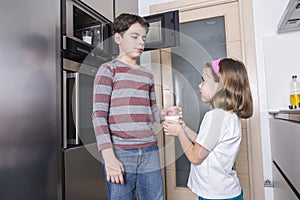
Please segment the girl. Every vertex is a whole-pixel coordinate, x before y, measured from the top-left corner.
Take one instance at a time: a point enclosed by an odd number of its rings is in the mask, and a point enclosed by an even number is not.
[[[202,72],[202,82],[199,86],[202,101],[211,104],[212,110],[206,113],[201,124],[199,134],[192,131],[184,122],[164,121],[164,130],[167,135],[178,136],[181,146],[190,162],[192,163],[188,182],[188,187],[199,196],[199,200],[211,200],[215,199],[232,200],[243,200],[242,190],[236,172],[232,169],[239,150],[242,134],[241,118],[248,118],[252,116],[253,110],[253,103],[246,69],[243,62],[229,58],[215,60],[205,65]]]

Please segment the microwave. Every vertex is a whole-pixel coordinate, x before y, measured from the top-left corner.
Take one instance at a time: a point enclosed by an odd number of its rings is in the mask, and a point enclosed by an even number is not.
[[[100,48],[100,49],[104,50],[108,48],[104,43],[105,39],[110,37],[110,30],[108,30],[109,26],[105,26],[112,22],[106,18],[89,6],[83,2],[79,0],[62,0],[62,35],[66,36],[66,37],[74,39],[74,38],[79,40],[85,44]]]

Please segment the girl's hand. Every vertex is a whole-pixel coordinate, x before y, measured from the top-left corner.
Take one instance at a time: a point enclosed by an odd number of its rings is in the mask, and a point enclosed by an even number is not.
[[[165,121],[163,126],[165,134],[171,136],[178,136],[183,130],[181,124],[179,122],[173,121],[167,120],[169,121]]]

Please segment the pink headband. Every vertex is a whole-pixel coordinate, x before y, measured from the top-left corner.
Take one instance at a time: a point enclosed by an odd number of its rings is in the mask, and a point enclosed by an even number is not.
[[[213,60],[212,63],[212,67],[215,73],[219,76],[220,75],[219,70],[220,66],[219,68],[219,64],[221,60],[222,59],[216,59],[218,60]]]

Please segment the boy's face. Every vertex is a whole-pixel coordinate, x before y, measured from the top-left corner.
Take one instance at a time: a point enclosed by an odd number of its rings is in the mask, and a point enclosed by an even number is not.
[[[146,36],[146,29],[142,27],[139,23],[135,23],[130,26],[128,30],[122,33],[122,36],[120,33],[116,33],[114,38],[119,47],[119,54],[123,56],[129,57],[129,58],[134,60],[138,58],[142,53],[144,49],[145,42]]]

